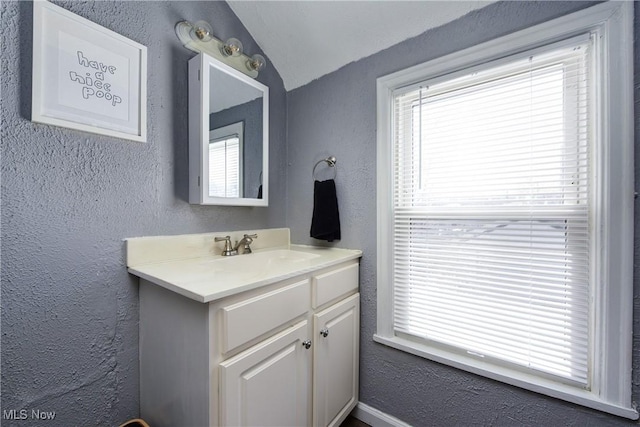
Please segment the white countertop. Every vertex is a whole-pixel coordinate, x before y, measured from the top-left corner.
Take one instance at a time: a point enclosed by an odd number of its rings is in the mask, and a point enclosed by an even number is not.
[[[292,245],[284,247],[275,247],[255,250],[253,254],[237,255],[229,257],[215,256],[205,256],[148,263],[129,266],[128,271],[133,274],[165,288],[197,301],[205,303],[304,274],[351,260],[360,258],[363,253],[359,250]]]

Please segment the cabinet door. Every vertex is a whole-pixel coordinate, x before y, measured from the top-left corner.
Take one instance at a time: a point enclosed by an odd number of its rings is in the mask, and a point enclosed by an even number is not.
[[[313,403],[313,425],[319,427],[339,425],[354,407],[358,401],[359,351],[359,293],[330,307],[314,316],[314,380]]]
[[[308,322],[305,320],[220,364],[220,426],[306,426],[309,422],[310,387],[312,350],[305,347],[303,343],[310,338]]]

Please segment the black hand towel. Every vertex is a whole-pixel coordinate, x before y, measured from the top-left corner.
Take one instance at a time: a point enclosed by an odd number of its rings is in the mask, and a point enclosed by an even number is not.
[[[310,236],[316,239],[329,241],[340,240],[341,236],[339,214],[336,190],[335,181],[332,179],[324,181],[314,181],[314,205],[313,214],[310,232]]]

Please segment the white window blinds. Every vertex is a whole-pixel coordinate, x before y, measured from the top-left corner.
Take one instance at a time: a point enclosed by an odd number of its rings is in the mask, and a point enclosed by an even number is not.
[[[537,50],[534,54],[483,66],[475,72],[429,81],[393,92],[394,185],[393,190],[393,326],[396,334],[418,338],[468,354],[526,370],[531,369],[583,387],[589,388],[591,257],[590,212],[591,208],[590,117],[590,42],[588,35],[568,44]]]
[[[240,139],[238,135],[231,135],[223,139],[209,143],[209,197],[240,197]]]

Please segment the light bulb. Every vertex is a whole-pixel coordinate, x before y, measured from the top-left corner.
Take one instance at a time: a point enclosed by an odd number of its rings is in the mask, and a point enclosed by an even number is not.
[[[190,37],[195,41],[201,41],[206,42],[212,40],[212,28],[208,22],[204,21],[197,21],[192,27],[190,31]]]
[[[251,70],[255,71],[259,71],[263,69],[264,68],[266,64],[266,60],[265,59],[262,55],[258,54],[254,54],[247,62],[247,67]]]
[[[235,38],[229,38],[221,48],[221,52],[222,52],[224,56],[239,56],[242,54],[243,46],[239,40]]]

